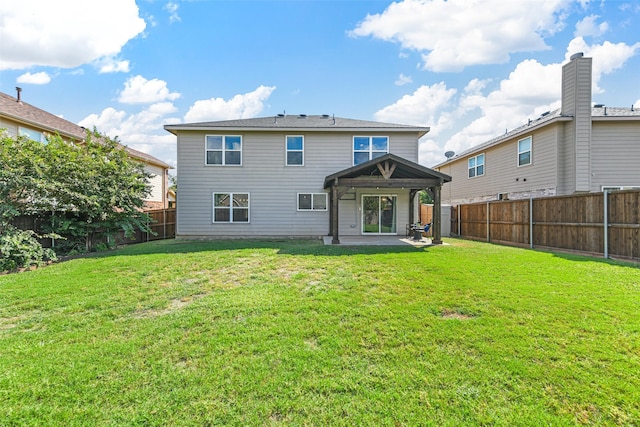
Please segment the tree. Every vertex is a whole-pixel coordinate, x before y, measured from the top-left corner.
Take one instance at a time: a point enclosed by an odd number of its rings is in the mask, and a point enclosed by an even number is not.
[[[142,210],[145,198],[150,192],[149,180],[150,175],[145,172],[142,164],[131,159],[117,142],[94,131],[88,131],[84,143],[78,144],[63,140],[59,135],[51,136],[45,144],[22,137],[3,137],[0,152],[0,221],[7,223],[11,218],[21,215],[35,216],[42,219],[46,218],[47,231],[63,236],[73,243],[84,240],[84,250],[91,250],[93,238],[98,235],[109,235],[123,229],[128,236],[138,229],[147,231],[149,218]]]
[[[423,190],[419,192],[419,200],[421,204],[433,204],[433,200],[431,194],[428,192]]]

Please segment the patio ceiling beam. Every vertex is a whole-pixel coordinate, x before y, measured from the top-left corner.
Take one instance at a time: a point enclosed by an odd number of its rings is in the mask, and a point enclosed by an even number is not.
[[[378,179],[380,178],[340,178],[338,185],[342,187],[356,187],[360,188],[367,187],[395,188],[424,189],[429,187],[438,186],[442,184],[440,180],[436,179],[404,178]]]

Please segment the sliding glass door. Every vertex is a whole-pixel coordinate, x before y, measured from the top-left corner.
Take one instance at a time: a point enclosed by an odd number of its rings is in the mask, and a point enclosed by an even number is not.
[[[388,195],[362,195],[362,234],[397,234],[396,204],[397,197]]]

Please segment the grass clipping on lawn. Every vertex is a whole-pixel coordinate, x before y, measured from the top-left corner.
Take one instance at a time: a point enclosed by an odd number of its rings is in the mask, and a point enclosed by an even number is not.
[[[71,261],[20,274],[0,277],[0,425],[457,425],[637,425],[640,414],[640,269],[633,265],[583,257],[553,254],[451,239],[446,247],[332,247],[313,241],[234,241],[200,242],[168,241],[130,246],[110,253]]]

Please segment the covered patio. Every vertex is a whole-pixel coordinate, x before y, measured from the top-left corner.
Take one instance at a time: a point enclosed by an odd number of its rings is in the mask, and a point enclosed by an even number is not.
[[[326,177],[324,183],[324,189],[330,189],[329,197],[330,201],[329,232],[332,244],[340,244],[339,227],[339,212],[340,198],[345,194],[354,189],[400,189],[409,191],[409,224],[413,224],[415,220],[414,216],[416,194],[422,190],[428,191],[432,196],[434,203],[432,230],[434,234],[430,244],[441,244],[441,190],[443,183],[451,181],[451,177],[400,157],[393,154],[386,154],[366,162],[346,169]],[[375,238],[380,236],[364,235],[360,238]]]

